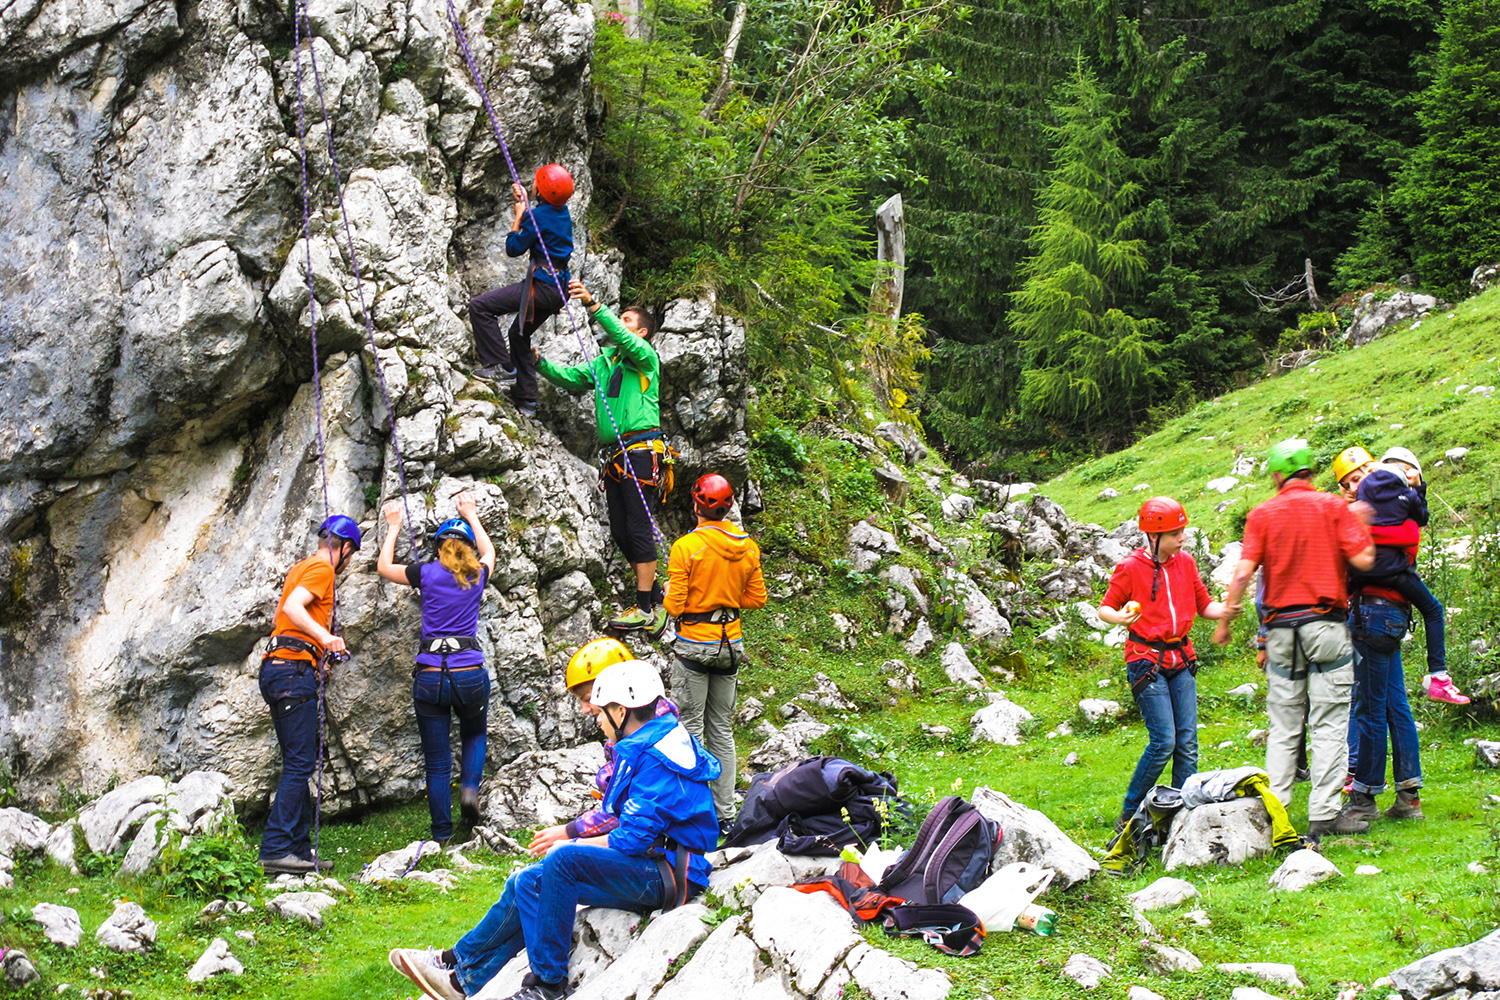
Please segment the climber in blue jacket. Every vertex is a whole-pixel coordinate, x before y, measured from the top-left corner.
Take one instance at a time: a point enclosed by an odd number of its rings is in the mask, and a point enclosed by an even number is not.
[[[606,737],[614,739],[615,772],[604,794],[602,807],[619,817],[619,826],[604,836],[564,841],[551,848],[542,862],[523,868],[509,878],[500,898],[477,925],[448,950],[394,949],[389,956],[391,964],[436,1000],[460,1000],[478,993],[513,956],[526,949],[530,970],[511,1000],[560,1000],[570,993],[567,970],[578,904],[639,911],[674,908],[705,889],[711,868],[703,854],[717,846],[718,826],[709,783],[720,775],[721,766],[673,715],[656,716],[656,706],[666,694],[658,671],[645,661],[631,660],[609,666],[596,678],[590,699]]]

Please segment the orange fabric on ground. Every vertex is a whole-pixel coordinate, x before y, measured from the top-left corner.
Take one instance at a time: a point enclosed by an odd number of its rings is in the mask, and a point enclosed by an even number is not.
[[[1316,491],[1307,479],[1289,479],[1278,494],[1252,509],[1247,518],[1241,556],[1264,567],[1264,604],[1271,609],[1323,605],[1341,608],[1347,607],[1347,561],[1373,544],[1369,530],[1340,496]]]
[[[335,573],[332,566],[319,552],[295,564],[288,573],[278,605],[272,636],[283,635],[299,639],[321,647],[321,643],[313,637],[304,633],[293,624],[283,610],[290,595],[299,585],[314,596],[306,609],[313,620],[327,630],[333,613]],[[314,655],[299,650],[281,649],[274,653],[276,658],[315,661]]]
[[[755,609],[765,607],[767,596],[761,568],[761,554],[757,544],[736,525],[727,521],[709,521],[674,542],[670,555],[669,587],[663,603],[667,613],[675,617],[687,612],[706,612],[721,608]],[[740,621],[733,621],[724,626],[711,623],[681,623],[677,631],[680,637],[696,642],[718,643],[725,633],[731,642],[742,638]]]

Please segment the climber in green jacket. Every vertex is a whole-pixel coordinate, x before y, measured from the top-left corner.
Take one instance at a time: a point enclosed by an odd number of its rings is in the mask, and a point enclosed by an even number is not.
[[[645,630],[653,640],[663,634],[668,618],[656,578],[657,562],[656,531],[662,501],[672,487],[672,454],[660,426],[660,359],[650,342],[655,326],[653,317],[644,307],[627,307],[618,318],[608,307],[598,302],[579,280],[569,283],[572,299],[579,300],[604,331],[601,353],[586,364],[563,367],[537,355],[537,371],[544,379],[573,394],[593,390],[601,455],[601,472],[612,537],[636,575],[636,605],[609,623],[616,630]]]

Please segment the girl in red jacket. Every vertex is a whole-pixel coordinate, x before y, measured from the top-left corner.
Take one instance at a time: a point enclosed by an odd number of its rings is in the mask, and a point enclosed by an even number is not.
[[[1182,505],[1168,496],[1147,499],[1138,512],[1138,526],[1146,533],[1147,545],[1131,554],[1116,567],[1097,613],[1106,623],[1129,626],[1129,637],[1124,649],[1130,689],[1149,732],[1149,742],[1138,763],[1126,793],[1122,813],[1114,828],[1118,831],[1135,812],[1171,760],[1173,787],[1180,787],[1197,769],[1196,656],[1188,635],[1196,616],[1218,620],[1225,610],[1222,602],[1212,602],[1192,556],[1181,551],[1188,520]]]

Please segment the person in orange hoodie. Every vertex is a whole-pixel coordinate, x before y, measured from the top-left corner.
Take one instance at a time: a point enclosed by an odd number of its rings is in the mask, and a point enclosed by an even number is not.
[[[1179,788],[1197,769],[1196,655],[1188,635],[1196,616],[1218,620],[1224,613],[1224,604],[1212,602],[1193,558],[1182,551],[1188,519],[1182,505],[1168,496],[1145,500],[1138,513],[1138,525],[1146,535],[1147,545],[1128,556],[1115,568],[1098,613],[1103,622],[1130,628],[1124,652],[1130,689],[1149,732],[1149,740],[1129,784],[1116,830],[1122,829],[1171,761],[1173,786]]]
[[[732,486],[722,475],[708,474],[699,478],[691,491],[698,527],[675,542],[669,556],[669,586],[663,602],[667,613],[676,619],[672,648],[677,657],[671,671],[673,697],[678,701],[682,724],[719,760],[722,770],[711,786],[722,833],[733,821],[737,762],[733,731],[738,666],[744,661],[740,611],[765,607],[767,599],[759,547],[741,528],[726,519],[734,502]]]

